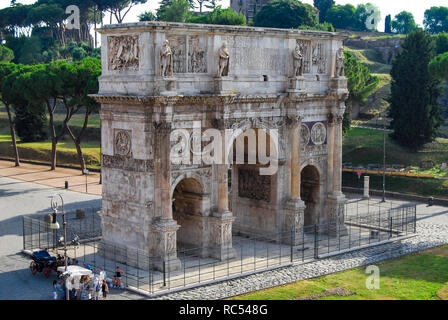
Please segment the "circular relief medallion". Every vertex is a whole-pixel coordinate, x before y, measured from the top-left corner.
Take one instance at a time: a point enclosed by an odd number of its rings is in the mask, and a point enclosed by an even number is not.
[[[126,131],[121,130],[116,133],[115,140],[115,149],[117,154],[120,155],[127,155],[130,153],[131,149],[131,139],[130,134]]]
[[[325,143],[327,133],[326,130],[325,125],[321,122],[317,122],[313,127],[311,131],[311,138],[312,142],[316,145],[321,145]]]
[[[301,140],[300,142],[302,146],[306,146],[309,144],[310,138],[310,131],[307,125],[303,124],[301,125],[300,140]]]

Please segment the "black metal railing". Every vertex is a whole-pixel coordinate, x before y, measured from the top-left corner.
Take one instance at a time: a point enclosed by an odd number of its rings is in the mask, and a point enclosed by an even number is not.
[[[267,269],[278,268],[293,264],[310,262],[324,257],[362,248],[369,245],[375,245],[414,234],[416,230],[416,205],[409,205],[392,208],[379,204],[364,208],[359,205],[356,211],[348,203],[344,221],[304,226],[299,229],[253,237],[233,236],[232,246],[222,247],[179,248],[167,257],[153,256],[142,250],[108,243],[99,239],[70,245],[68,249],[68,255],[82,264],[89,263],[97,274],[101,266],[109,275],[113,275],[117,266],[124,271],[122,279],[124,286],[134,288],[150,294],[155,294],[175,289],[188,287],[263,271]],[[62,247],[49,239],[49,233],[42,221],[24,217],[24,246],[29,249],[42,248],[50,248],[55,253],[61,253]],[[92,236],[98,233],[89,231],[81,234]],[[88,217],[94,220],[96,225],[96,218]],[[29,234],[38,235],[34,237]]]

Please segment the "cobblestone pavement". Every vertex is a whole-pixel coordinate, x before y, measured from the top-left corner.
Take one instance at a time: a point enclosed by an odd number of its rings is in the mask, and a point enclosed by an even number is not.
[[[286,284],[298,281],[322,276],[395,258],[427,249],[443,245],[448,243],[448,225],[420,223],[418,225],[417,236],[401,241],[348,253],[330,258],[324,259],[303,265],[296,265],[253,275],[242,278],[219,283],[186,291],[164,295],[156,299],[188,300],[210,300],[222,299],[255,291]]]

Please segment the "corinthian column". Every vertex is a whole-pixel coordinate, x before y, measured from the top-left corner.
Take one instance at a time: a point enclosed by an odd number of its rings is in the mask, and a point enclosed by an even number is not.
[[[342,192],[342,130],[343,116],[339,115],[335,118],[334,135],[334,143],[333,166],[333,194],[338,197],[343,195]]]
[[[157,214],[164,220],[172,220],[171,187],[171,176],[170,145],[171,123],[165,122],[161,122],[159,123],[155,123],[155,151],[154,155],[155,183],[155,193],[157,196],[155,200],[159,202],[156,207],[159,211]]]
[[[283,230],[286,236],[289,232],[293,231],[294,236],[292,238],[289,236],[283,239],[283,242],[288,243],[292,242],[292,244],[297,245],[299,244],[303,230],[305,204],[301,199],[300,193],[301,175],[301,156],[300,152],[301,144],[300,146],[301,117],[287,117],[287,123],[286,132],[289,137],[289,144],[291,147],[289,154],[290,154],[290,199],[286,202],[283,210],[284,214]]]
[[[292,127],[291,148],[291,200],[301,200],[300,191],[301,168],[300,153],[300,138],[301,120],[299,117],[294,123]]]
[[[334,113],[328,113],[328,127],[327,142],[328,146],[327,165],[327,194],[333,194],[334,190],[334,164],[335,142],[335,123],[336,121]]]

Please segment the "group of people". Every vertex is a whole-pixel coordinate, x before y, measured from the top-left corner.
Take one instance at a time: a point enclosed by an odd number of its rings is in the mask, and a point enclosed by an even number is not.
[[[53,299],[56,300],[60,299],[64,300],[68,291],[70,301],[71,300],[100,300],[101,298],[106,301],[109,288],[113,288],[124,289],[121,278],[124,271],[117,266],[115,270],[114,278],[112,279],[108,278],[106,272],[102,266],[99,273],[92,276],[70,276],[64,280],[53,280]],[[92,266],[84,264],[85,268],[92,270]]]

